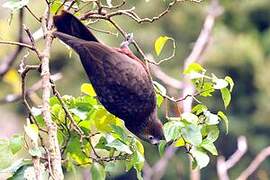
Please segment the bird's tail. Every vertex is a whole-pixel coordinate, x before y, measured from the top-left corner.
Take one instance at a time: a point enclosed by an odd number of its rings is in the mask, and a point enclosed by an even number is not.
[[[55,26],[56,26],[58,32],[62,32],[62,33],[82,39],[88,41],[92,41],[99,42],[96,38],[86,26],[78,19],[75,16],[68,12],[63,10],[60,15],[57,15],[53,17],[53,21]],[[58,35],[56,34],[55,34],[56,36]]]
[[[80,53],[84,43],[88,43],[86,42],[88,41],[82,40],[74,36],[68,35],[68,34],[56,31],[57,32],[53,32],[54,35],[66,44],[70,46],[73,49],[79,54],[81,55]]]

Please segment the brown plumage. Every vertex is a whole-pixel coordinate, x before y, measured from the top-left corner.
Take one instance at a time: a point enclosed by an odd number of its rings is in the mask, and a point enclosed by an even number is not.
[[[73,15],[63,10],[62,15],[54,16],[54,23],[57,29],[57,31],[53,34],[75,50],[79,55],[84,68],[96,92],[98,98],[102,105],[110,112],[124,121],[126,128],[140,138],[153,144],[157,143],[164,138],[161,123],[157,116],[156,97],[150,76],[145,66],[127,47],[119,48],[112,48],[100,43],[90,31]]]

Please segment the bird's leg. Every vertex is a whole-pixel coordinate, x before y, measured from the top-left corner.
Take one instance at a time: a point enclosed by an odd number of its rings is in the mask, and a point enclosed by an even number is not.
[[[129,47],[128,46],[132,43],[134,42],[133,35],[133,33],[128,33],[126,36],[126,37],[125,41],[122,42],[120,46],[120,48],[123,48],[121,49],[125,48],[129,49]]]

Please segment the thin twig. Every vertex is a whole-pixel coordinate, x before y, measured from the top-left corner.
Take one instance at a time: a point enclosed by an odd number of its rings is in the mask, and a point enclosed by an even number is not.
[[[29,49],[34,50],[34,47],[30,45],[24,43],[11,41],[0,40],[0,44],[4,44],[15,45],[17,46],[29,48]]]
[[[16,102],[22,99],[22,94],[9,94],[4,97],[5,98],[0,99],[0,105],[3,104]],[[42,88],[42,82],[41,80],[39,81],[34,84],[29,88],[25,90],[25,95],[28,96]],[[62,78],[62,75],[60,73],[56,73],[58,74],[51,75],[50,79],[53,79],[51,80],[56,81]]]
[[[0,79],[5,75],[13,64],[16,59],[21,51],[22,50],[22,46],[18,46],[15,51],[8,55],[3,61],[0,66]],[[22,26],[24,19],[24,10],[22,9],[20,9],[19,16],[19,21],[18,42],[20,42],[21,43],[23,39],[23,31]]]
[[[72,114],[70,112],[66,106],[66,105],[62,99],[61,95],[60,94],[57,90],[55,85],[54,82],[51,81],[52,86],[51,84],[51,86],[53,91],[53,93],[57,98],[61,105],[67,116],[70,120],[72,125],[74,126],[74,130],[81,136],[85,135],[84,134],[84,133],[81,129],[77,124],[73,118]]]
[[[28,6],[25,6],[25,7],[32,16],[40,23],[41,23],[41,18],[37,17]]]

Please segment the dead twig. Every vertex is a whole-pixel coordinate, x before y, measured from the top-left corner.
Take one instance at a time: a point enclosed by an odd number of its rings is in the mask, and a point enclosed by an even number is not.
[[[247,150],[247,142],[245,137],[244,136],[240,136],[237,141],[237,149],[230,157],[226,162],[225,158],[222,156],[218,157],[217,164],[217,170],[218,176],[220,180],[229,180],[228,171],[228,170],[234,166],[235,166],[236,163],[240,161],[240,160],[246,152]]]
[[[248,179],[248,178],[251,174],[255,172],[255,171],[264,160],[270,156],[270,146],[269,146],[265,148],[255,157],[255,158],[250,164],[240,175],[237,179],[238,180],[244,180]]]

